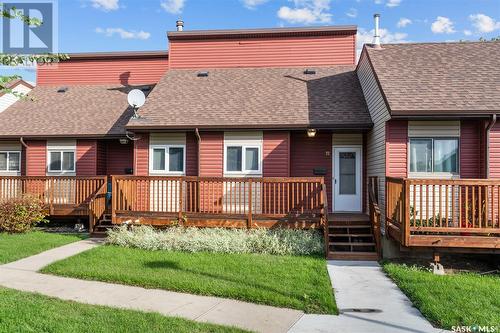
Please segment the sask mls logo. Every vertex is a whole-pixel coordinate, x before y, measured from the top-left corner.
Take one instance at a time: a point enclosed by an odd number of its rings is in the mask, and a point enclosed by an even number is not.
[[[57,4],[55,0],[27,1],[7,1],[3,0],[2,11],[10,13],[15,13],[39,20],[43,24],[31,25],[27,24],[15,14],[15,18],[2,17],[2,52],[10,54],[37,54],[56,53],[56,34],[57,28],[56,24],[57,14]]]

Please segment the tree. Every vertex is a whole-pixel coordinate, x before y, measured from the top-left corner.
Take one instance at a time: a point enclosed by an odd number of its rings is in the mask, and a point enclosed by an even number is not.
[[[69,59],[69,56],[65,54],[46,54],[36,55],[6,54],[0,53],[0,63],[5,66],[16,66],[30,64],[44,64],[57,62],[64,60]],[[41,26],[43,23],[40,19],[24,15],[23,12],[13,7],[5,7],[4,4],[0,3],[1,18],[6,19],[20,19],[24,24],[32,26]],[[8,88],[8,83],[21,77],[17,75],[12,75],[10,76],[0,76],[0,93],[11,93],[19,97],[25,96],[15,92]]]

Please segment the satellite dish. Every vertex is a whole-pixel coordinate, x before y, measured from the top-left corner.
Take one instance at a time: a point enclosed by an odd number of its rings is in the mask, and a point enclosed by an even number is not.
[[[141,90],[137,89],[132,89],[128,94],[127,98],[129,105],[133,107],[134,113],[134,118],[139,118],[139,116],[137,113],[137,109],[145,104],[145,99],[146,99],[145,95]]]
[[[146,99],[145,95],[141,90],[137,89],[134,89],[129,92],[127,97],[129,105],[130,105],[134,108],[138,108],[144,105]]]

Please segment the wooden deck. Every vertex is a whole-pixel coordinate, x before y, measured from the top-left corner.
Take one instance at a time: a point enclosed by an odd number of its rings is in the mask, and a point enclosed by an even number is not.
[[[450,248],[461,249],[480,249],[495,253],[500,253],[500,180],[472,179],[447,180],[435,179],[409,179],[386,177],[386,233],[405,247],[444,249]]]
[[[112,176],[112,224],[131,223],[164,226],[176,224],[201,227],[256,228],[261,227],[270,228],[277,227],[300,228],[322,228],[326,220],[326,188],[322,177],[238,178],[228,177],[157,177]]]

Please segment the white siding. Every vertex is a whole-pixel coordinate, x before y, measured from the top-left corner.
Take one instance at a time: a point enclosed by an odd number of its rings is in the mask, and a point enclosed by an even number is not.
[[[363,92],[374,126],[372,130],[367,135],[366,158],[367,168],[367,177],[378,176],[379,180],[379,205],[381,210],[383,226],[385,226],[385,161],[386,157],[385,144],[385,131],[386,121],[390,120],[390,115],[380,90],[378,86],[373,72],[369,64],[366,53],[364,51],[359,61],[357,73]],[[382,226],[382,233],[385,229]]]
[[[4,95],[0,97],[0,113],[4,111],[13,104],[17,101],[19,100],[19,98],[10,93]],[[24,84],[20,84],[15,87],[12,90],[18,93],[25,94],[26,94],[31,90],[30,88],[23,85]]]

